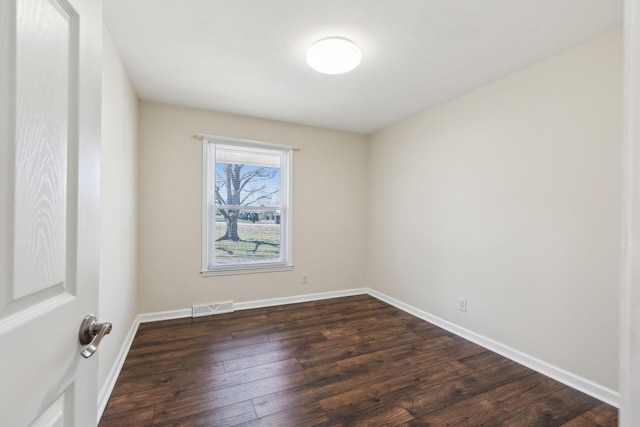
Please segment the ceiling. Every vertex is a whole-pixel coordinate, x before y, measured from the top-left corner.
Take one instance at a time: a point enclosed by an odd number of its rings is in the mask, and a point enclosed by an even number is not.
[[[564,50],[609,32],[622,26],[622,0],[105,0],[105,21],[140,99],[366,134],[372,133],[410,116],[512,73]],[[353,40],[362,50],[362,64],[353,71],[343,75],[324,75],[311,70],[305,62],[306,49],[316,40],[329,36],[340,36]]]

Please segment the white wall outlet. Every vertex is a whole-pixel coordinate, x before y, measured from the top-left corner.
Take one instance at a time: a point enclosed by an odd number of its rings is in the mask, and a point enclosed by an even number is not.
[[[303,284],[307,284],[308,282],[308,275],[307,273],[303,273],[302,276],[301,283]]]
[[[459,302],[458,309],[463,312],[467,312],[467,299],[465,298],[459,298]]]

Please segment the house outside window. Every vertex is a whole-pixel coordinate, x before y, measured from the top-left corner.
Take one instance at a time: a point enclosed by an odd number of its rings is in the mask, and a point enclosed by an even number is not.
[[[291,249],[291,147],[252,141],[205,136],[203,140],[204,171],[203,194],[203,246],[202,275],[235,274],[255,272],[292,270]]]

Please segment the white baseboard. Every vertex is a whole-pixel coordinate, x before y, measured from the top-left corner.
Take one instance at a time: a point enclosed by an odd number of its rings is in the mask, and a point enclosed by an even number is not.
[[[106,408],[107,404],[127,356],[140,323],[139,318],[141,316],[137,316],[130,328],[125,338],[124,342],[101,390],[98,397],[98,409],[97,418],[99,422]]]
[[[431,314],[379,292],[369,288],[356,288],[348,290],[326,292],[244,302],[234,303],[235,310],[243,310],[312,301],[357,295],[367,294],[406,312],[431,323],[534,370],[613,406],[620,407],[620,394],[615,391],[524,353]],[[117,358],[100,393],[98,401],[98,422],[102,416],[132,343],[139,325],[143,323],[191,317],[192,308],[176,310],[141,314],[136,317]]]
[[[368,288],[357,288],[355,289],[306,294],[268,299],[242,302],[234,302],[234,310],[243,310],[283,305],[334,298],[358,295],[368,294]],[[143,323],[192,317],[192,308],[149,313],[138,315],[139,323]]]
[[[187,309],[174,310],[168,311],[147,313],[138,315],[139,323],[143,323],[183,318],[192,317],[192,307]]]
[[[479,334],[438,317],[372,289],[368,289],[368,294],[400,309],[479,345],[562,383],[602,401],[616,407],[620,406],[620,394],[615,391],[577,375],[555,366]]]
[[[234,303],[235,310],[244,310],[297,303],[350,296],[368,294],[368,288],[358,288],[349,290],[333,291],[320,293],[306,294],[294,296],[252,301],[244,302]]]

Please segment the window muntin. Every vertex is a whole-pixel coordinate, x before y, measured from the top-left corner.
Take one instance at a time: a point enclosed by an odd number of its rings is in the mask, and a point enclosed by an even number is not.
[[[227,274],[257,271],[291,269],[290,242],[290,149],[221,138],[203,138],[206,161],[206,194],[204,203],[206,219],[206,245],[203,241],[203,274]]]

